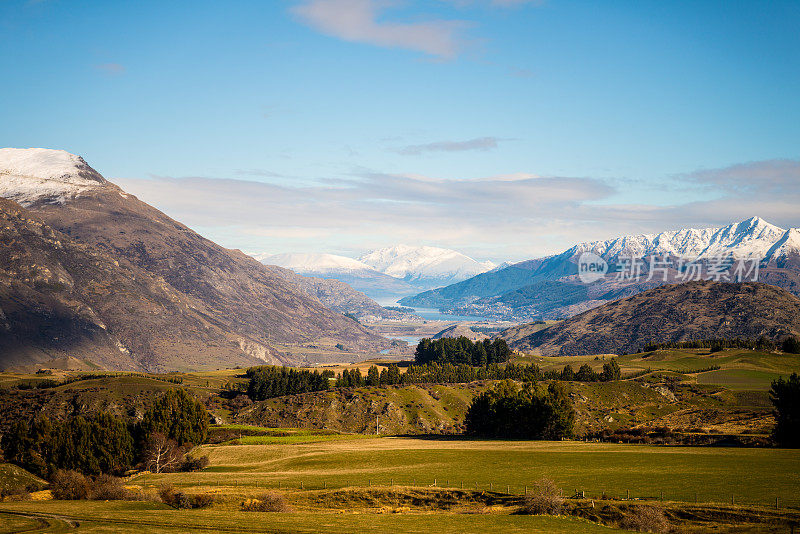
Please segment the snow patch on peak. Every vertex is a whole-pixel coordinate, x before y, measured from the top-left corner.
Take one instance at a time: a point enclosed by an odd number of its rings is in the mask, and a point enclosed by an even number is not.
[[[26,207],[40,200],[53,203],[63,203],[67,200],[87,191],[107,184],[106,180],[86,163],[81,157],[62,150],[35,148],[24,149],[2,148],[0,152],[0,196],[13,200]]]
[[[495,265],[489,261],[481,263],[455,250],[429,246],[412,246],[401,244],[376,250],[361,256],[359,260],[376,270],[393,277],[412,281],[433,280],[438,280],[448,283],[463,280],[492,269]]]

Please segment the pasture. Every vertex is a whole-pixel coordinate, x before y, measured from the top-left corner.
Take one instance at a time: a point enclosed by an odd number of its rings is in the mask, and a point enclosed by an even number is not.
[[[800,450],[751,448],[673,447],[574,442],[498,441],[431,438],[384,437],[380,438],[351,440],[338,438],[304,443],[202,446],[194,454],[210,456],[210,466],[199,473],[144,474],[130,482],[147,486],[170,484],[193,491],[220,490],[243,494],[265,488],[298,489],[380,486],[433,486],[459,488],[517,494],[543,476],[551,477],[568,496],[578,490],[595,497],[663,498],[668,501],[729,503],[773,505],[777,496],[786,506],[800,507]],[[746,477],[742,472],[742,465],[747,465]]]

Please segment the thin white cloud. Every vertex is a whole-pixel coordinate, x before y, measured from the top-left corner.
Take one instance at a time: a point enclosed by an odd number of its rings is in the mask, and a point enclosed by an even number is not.
[[[683,182],[675,181],[675,189],[689,183],[684,201],[670,206],[657,205],[656,199],[645,196],[640,203],[608,204],[616,190],[605,181],[589,178],[535,176],[527,172],[468,180],[442,179],[426,176],[360,171],[357,175],[292,184],[194,177],[113,180],[127,190],[227,246],[264,252],[353,250],[359,251],[404,241],[459,249],[477,258],[498,260],[531,258],[562,251],[576,243],[634,233],[649,233],[685,227],[720,226],[756,215],[782,227],[800,227],[800,178],[795,174],[798,161],[752,163],[688,174]],[[713,200],[696,200],[696,182],[716,188]],[[765,189],[742,189],[755,176]]]
[[[386,0],[304,0],[301,4],[292,8],[292,12],[304,23],[320,32],[346,41],[364,43],[390,48],[397,48],[421,52],[442,59],[454,59],[466,45],[460,33],[468,26],[467,22],[455,20],[432,20],[409,22],[385,20],[384,14],[396,3]]]
[[[398,150],[399,153],[405,155],[419,155],[428,152],[449,152],[472,151],[478,150],[483,151],[494,149],[498,146],[499,139],[495,137],[482,137],[461,141],[441,141],[424,144],[410,145]]]

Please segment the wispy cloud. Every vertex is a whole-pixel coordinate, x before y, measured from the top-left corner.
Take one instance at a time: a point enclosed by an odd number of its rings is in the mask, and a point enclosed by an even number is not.
[[[451,59],[457,56],[465,44],[460,32],[470,25],[464,21],[452,20],[428,20],[412,22],[386,21],[383,16],[395,3],[387,0],[304,0],[301,4],[292,8],[292,12],[304,23],[322,33],[347,41],[365,43],[390,48],[397,48],[421,52],[442,59]]]
[[[113,76],[118,75],[125,73],[126,69],[124,66],[118,63],[104,63],[102,64],[98,64],[94,66],[95,69],[107,75]]]
[[[719,226],[756,215],[782,227],[800,226],[797,206],[800,202],[800,161],[784,160],[751,163],[690,173],[672,182],[672,194],[689,184],[684,201],[664,207],[645,195],[639,203],[611,204],[617,189],[606,181],[592,178],[540,176],[530,173],[516,173],[465,180],[362,170],[348,176],[304,182],[234,180],[198,177],[113,180],[127,190],[227,246],[266,252],[351,250],[358,251],[400,242],[436,245],[459,249],[478,258],[519,260],[562,251],[577,242],[611,238],[629,233],[649,233],[685,227]],[[709,200],[696,200],[696,184],[714,188]],[[749,189],[752,178],[765,187]]]
[[[417,155],[429,152],[452,152],[482,150],[489,150],[497,148],[499,139],[495,137],[483,137],[462,141],[441,141],[424,144],[414,145],[409,145],[397,151],[404,155]]]

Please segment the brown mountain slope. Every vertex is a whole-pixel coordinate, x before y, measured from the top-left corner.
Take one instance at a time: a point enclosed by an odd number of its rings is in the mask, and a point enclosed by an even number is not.
[[[609,353],[631,353],[648,344],[662,342],[717,338],[756,338],[764,335],[774,340],[779,340],[788,335],[800,335],[800,299],[783,289],[760,283],[727,283],[701,281],[660,287],[595,308],[540,331],[517,327],[499,334],[514,348],[535,351],[543,355],[579,355]]]
[[[19,192],[16,199],[12,190],[11,198],[24,201],[27,208],[53,227],[67,234],[77,241],[95,246],[112,257],[123,259],[163,280],[174,289],[203,303],[206,321],[238,338],[242,349],[258,357],[273,352],[273,344],[335,344],[340,342],[353,349],[380,349],[389,345],[387,341],[340,314],[328,309],[317,300],[252,258],[237,250],[224,249],[112,184],[104,180],[75,194],[57,196]],[[82,172],[95,172],[83,162]]]
[[[251,364],[260,362],[239,349],[236,338],[209,320],[202,301],[181,294],[161,279],[126,262],[120,262],[91,246],[74,241],[11,201],[0,199],[0,369],[33,367],[48,364],[55,359],[74,357],[87,358],[109,369],[140,370],[197,369]],[[265,361],[280,362],[279,355],[266,353]]]

